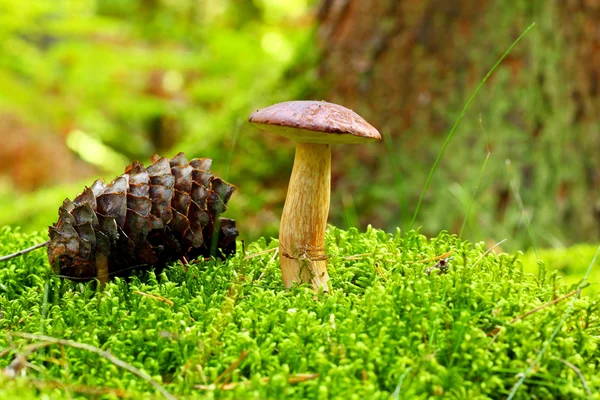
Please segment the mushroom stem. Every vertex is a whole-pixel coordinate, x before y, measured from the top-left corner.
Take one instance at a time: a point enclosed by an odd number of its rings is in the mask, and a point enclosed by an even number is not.
[[[299,283],[311,282],[316,292],[320,291],[329,292],[328,283],[327,262],[324,251],[324,238],[330,203],[331,150],[329,144],[297,143],[294,164],[281,221],[279,238],[280,262],[284,285],[289,289],[294,282]]]

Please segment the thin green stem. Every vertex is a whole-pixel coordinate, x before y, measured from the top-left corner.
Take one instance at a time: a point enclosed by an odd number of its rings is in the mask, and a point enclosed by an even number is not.
[[[537,260],[541,260],[538,248],[534,233],[529,216],[526,210],[518,189],[515,178],[512,173],[510,159],[505,161],[509,179],[509,183],[520,210],[521,214],[525,221],[526,227],[536,255]]]
[[[460,115],[447,136],[445,141],[431,169],[419,199],[410,225],[410,229],[414,229],[413,228],[425,194],[429,186],[434,173],[455,131],[462,120],[471,104],[478,93],[491,75],[512,50],[533,27],[536,23],[534,22],[529,25],[513,43],[488,72],[479,84],[463,108]]]
[[[463,220],[459,234],[459,237],[462,238],[462,234],[471,211],[473,205],[475,201],[476,196],[483,177],[483,173],[489,160],[491,154],[492,153],[488,152],[485,159],[481,169],[480,170],[478,180],[475,187],[471,201],[469,204]]]
[[[171,394],[161,385],[145,372],[118,358],[107,351],[91,345],[70,340],[55,338],[50,336],[26,333],[24,332],[9,332],[6,333],[11,337],[18,337],[46,342],[59,345],[73,347],[97,354],[113,363],[139,377],[151,385],[167,399],[171,400],[175,400],[175,397]]]
[[[400,167],[396,157],[394,155],[394,150],[395,148],[392,135],[385,134],[383,142],[386,150],[386,155],[388,159],[388,162],[391,166],[393,172],[394,188],[396,190],[399,221],[398,219],[397,224],[403,231],[405,227],[404,224],[408,216],[406,216],[407,212],[404,199],[405,199],[403,181],[399,173]]]
[[[480,170],[477,182],[470,202],[467,208],[459,234],[459,237],[462,238],[462,234],[471,211],[472,207],[475,202],[475,200],[478,190],[482,180],[485,169],[491,155],[491,152],[488,145],[486,138],[485,131],[483,127],[481,114],[479,120],[479,121],[486,149],[486,157],[482,166]]]

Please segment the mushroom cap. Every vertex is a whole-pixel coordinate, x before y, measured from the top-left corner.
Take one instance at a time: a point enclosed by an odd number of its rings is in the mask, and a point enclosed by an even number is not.
[[[275,104],[250,114],[249,121],[266,131],[286,137],[296,142],[307,143],[333,144],[338,143],[360,143],[381,140],[381,135],[378,131],[355,112],[343,106],[323,101],[290,101]]]

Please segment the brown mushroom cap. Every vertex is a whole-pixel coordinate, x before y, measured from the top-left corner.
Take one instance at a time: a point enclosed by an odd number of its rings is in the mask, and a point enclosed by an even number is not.
[[[323,101],[290,101],[275,104],[250,114],[249,121],[266,131],[286,137],[296,142],[329,144],[344,143],[362,143],[382,139],[378,131],[355,112],[343,106]]]

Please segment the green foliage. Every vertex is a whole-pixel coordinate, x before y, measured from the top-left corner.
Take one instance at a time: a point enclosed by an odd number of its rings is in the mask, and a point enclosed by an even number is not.
[[[228,131],[232,135],[234,126],[231,114],[244,115],[250,107],[249,102],[269,90],[293,56],[294,46],[306,36],[307,30],[277,23],[293,16],[294,8],[280,8],[279,16],[267,8],[271,1],[257,2],[254,6],[240,7],[228,0],[217,3],[186,0],[173,2],[134,0],[129,1],[89,0],[77,2],[46,0],[18,4],[8,0],[1,0],[2,22],[0,26],[0,67],[13,96],[1,98],[4,106],[21,111],[45,124],[54,123],[58,129],[67,125],[81,132],[68,142],[83,157],[101,165],[113,159],[103,159],[96,149],[80,149],[77,142],[85,138],[83,143],[99,142],[128,157],[146,158],[151,153],[161,149],[160,139],[152,136],[163,133],[169,147],[179,138],[186,144],[196,143],[196,152],[206,151]],[[160,120],[175,117],[183,126],[174,128],[176,132],[161,131]],[[295,7],[306,8],[305,1],[294,1]],[[152,126],[157,123],[159,132],[153,132]]]
[[[470,214],[461,238],[494,242],[508,239],[504,247],[514,251],[536,245],[525,226],[525,214],[531,220],[535,241],[541,247],[563,247],[581,241],[599,241],[598,180],[594,178],[600,170],[600,121],[597,117],[600,106],[596,74],[600,59],[582,63],[596,39],[590,35],[587,26],[597,26],[587,3],[551,2],[540,0],[496,0],[485,2],[456,1],[446,8],[431,0],[422,1],[422,8],[401,8],[400,3],[377,0],[377,6],[350,11],[341,24],[332,10],[323,23],[326,53],[319,69],[333,83],[323,94],[354,109],[384,133],[384,145],[354,149],[344,148],[334,149],[334,168],[341,172],[335,181],[337,190],[332,195],[331,224],[342,227],[348,218],[343,208],[358,209],[358,227],[369,223],[386,230],[409,227],[422,190],[429,180],[428,175],[447,137],[476,87],[489,69],[523,30],[534,21],[535,26],[494,72],[473,102],[442,157],[423,199],[415,226],[430,236],[444,229],[459,233],[465,214]],[[517,204],[512,187],[516,187],[522,197],[524,208]],[[506,159],[512,162],[512,178],[507,172]],[[400,40],[416,33],[415,40]]]
[[[384,132],[385,143],[359,149],[342,147],[334,150],[334,186],[330,223],[352,227],[370,224],[387,229],[408,228],[423,188],[427,188],[415,226],[429,234],[445,229],[463,232],[463,238],[493,242],[509,238],[505,245],[510,250],[527,248],[535,240],[542,247],[561,247],[573,241],[598,237],[597,222],[592,216],[598,205],[593,195],[598,125],[597,117],[578,123],[579,108],[593,109],[594,103],[586,100],[580,78],[590,75],[576,69],[581,58],[569,44],[578,31],[563,31],[562,9],[556,2],[495,0],[481,7],[482,15],[473,18],[470,3],[457,4],[466,19],[459,24],[436,8],[433,19],[424,14],[422,27],[404,26],[403,17],[386,16],[386,30],[429,32],[414,50],[421,55],[406,59],[401,49],[393,46],[371,66],[375,72],[363,71],[358,93],[328,90],[329,78],[314,71],[319,55],[310,8],[317,0],[208,1],[204,0],[40,0],[32,2],[0,1],[0,93],[0,111],[14,113],[64,139],[73,154],[99,167],[97,174],[72,186],[29,194],[16,193],[15,186],[0,178],[0,225],[15,224],[28,231],[40,230],[56,221],[58,206],[67,195],[72,198],[97,177],[112,179],[132,160],[146,161],[154,151],[168,157],[182,150],[190,157],[207,156],[214,158],[214,172],[238,186],[229,213],[239,221],[246,240],[275,236],[293,156],[293,145],[258,132],[244,123],[252,110],[278,101],[304,97],[333,99],[356,109]],[[444,143],[444,136],[461,113],[474,87],[520,31],[534,20],[537,25],[501,65],[479,93],[454,136],[430,181],[427,176]],[[370,55],[380,33],[376,29],[372,35],[362,35],[357,43],[333,47],[318,72],[327,71],[327,61],[342,66],[331,71],[351,84],[343,70],[353,75]],[[396,73],[397,58],[411,68],[409,93],[376,90],[405,79]],[[439,27],[461,26],[441,41],[436,37],[447,32]],[[517,204],[511,186],[520,191],[524,206]],[[525,214],[532,222],[530,235],[524,227]],[[512,177],[508,175],[505,160],[511,159]]]
[[[589,389],[593,398],[600,398],[599,297],[571,297],[518,320],[513,319],[572,290],[553,272],[541,277],[526,273],[517,255],[487,253],[483,243],[468,243],[444,232],[431,240],[415,232],[390,234],[374,229],[345,231],[330,227],[326,237],[326,250],[330,255],[331,294],[316,298],[308,285],[284,291],[275,255],[276,241],[259,240],[227,261],[208,261],[188,266],[174,265],[157,276],[150,270],[128,281],[115,279],[102,290],[94,283],[75,283],[52,276],[42,250],[0,265],[0,329],[8,333],[14,331],[38,333],[94,345],[147,372],[176,396],[216,398],[427,398],[444,395],[450,398],[505,398],[521,372],[525,371],[554,330],[571,300],[576,306],[515,398],[585,398]],[[29,369],[26,377],[11,381],[0,378],[0,398],[27,392],[32,399],[42,392],[59,399],[75,395],[78,388],[117,388],[131,398],[158,398],[147,383],[98,356],[78,349],[53,345],[32,352],[28,360],[37,370]],[[40,236],[26,236],[5,228],[0,230],[0,253],[7,253],[42,240]],[[4,335],[0,336],[0,366],[5,367],[30,341]],[[452,257],[448,274],[424,273],[449,251]],[[289,379],[302,373],[318,373],[319,377],[292,384]],[[221,376],[220,383],[239,383],[228,390],[209,386]],[[208,385],[208,390],[196,389],[195,385]],[[31,389],[33,382],[43,389]]]
[[[520,257],[525,271],[536,274],[550,273],[552,271],[557,271],[564,279],[567,284],[574,285],[581,281],[588,267],[590,261],[593,257],[598,246],[587,244],[581,244],[563,249],[539,249],[539,257],[533,249],[526,252]],[[588,291],[594,293],[600,292],[600,269],[596,268],[592,273],[589,279],[590,286]]]
[[[281,87],[282,76],[296,58],[298,50],[311,38],[313,28],[306,18],[309,0],[240,2],[231,0],[209,1],[185,0],[84,0],[80,1],[46,0],[27,2],[0,0],[0,92],[11,94],[0,98],[0,110],[17,114],[29,123],[45,126],[48,131],[63,136],[67,146],[79,157],[99,168],[101,177],[111,180],[133,160],[147,162],[152,154],[171,156],[182,150],[190,157],[213,157],[215,173],[239,185],[249,182],[236,196],[247,212],[255,216],[274,195],[281,197],[280,184],[270,192],[257,184],[264,175],[278,169],[271,165],[286,156],[285,152],[270,150],[258,130],[243,133],[246,140],[240,153],[234,148],[241,125],[253,110],[273,102],[294,97],[303,80]],[[55,221],[57,208],[64,199],[62,193],[47,190],[44,195],[14,196],[15,188],[0,181],[0,198],[24,197],[27,202],[40,201],[28,210],[9,210],[15,201],[5,208],[0,205],[0,225],[16,222],[28,230],[39,230]],[[69,196],[74,196],[97,177],[91,177]],[[268,233],[274,233],[272,221],[265,219]],[[304,64],[315,59],[302,55]]]
[[[515,1],[499,0],[490,3],[485,15],[477,18],[482,25],[473,28],[481,34],[480,38],[456,53],[456,57],[469,57],[480,77],[517,32],[535,20],[536,26],[510,54],[511,60],[501,66],[473,104],[473,109],[465,118],[454,141],[447,150],[450,154],[439,167],[444,170],[433,182],[429,203],[423,210],[422,224],[433,232],[453,226],[473,204],[464,237],[497,241],[508,238],[507,247],[514,250],[535,246],[560,248],[581,241],[596,241],[598,237],[598,203],[593,198],[598,186],[588,179],[590,172],[598,169],[598,159],[595,155],[600,138],[597,117],[583,121],[579,115],[580,101],[572,98],[573,86],[595,85],[595,79],[581,81],[574,67],[580,64],[576,48],[586,42],[571,30],[572,22],[579,19],[580,15],[567,16],[559,4],[542,1]],[[457,117],[470,90],[463,91],[461,86],[442,107],[448,111],[448,125]],[[472,194],[488,151],[491,152],[477,197],[473,202]],[[457,79],[470,79],[464,70],[456,70]],[[524,207],[519,206],[512,186],[519,191]],[[532,220],[533,238],[526,224],[526,217]],[[582,102],[596,104],[597,96],[592,100],[586,97]],[[409,169],[418,171],[421,166],[410,164]],[[494,29],[485,29],[491,22]],[[441,197],[447,201],[433,201]]]
[[[93,182],[81,182],[77,184],[63,185],[57,185],[52,187],[41,189],[31,193],[25,193],[13,192],[12,188],[8,186],[4,187],[0,186],[0,194],[5,190],[11,194],[0,196],[0,225],[12,225],[16,226],[25,225],[25,230],[30,230],[34,228],[39,230],[52,224],[58,219],[58,208],[64,199],[69,197],[72,199],[83,190],[84,185],[89,185]]]

